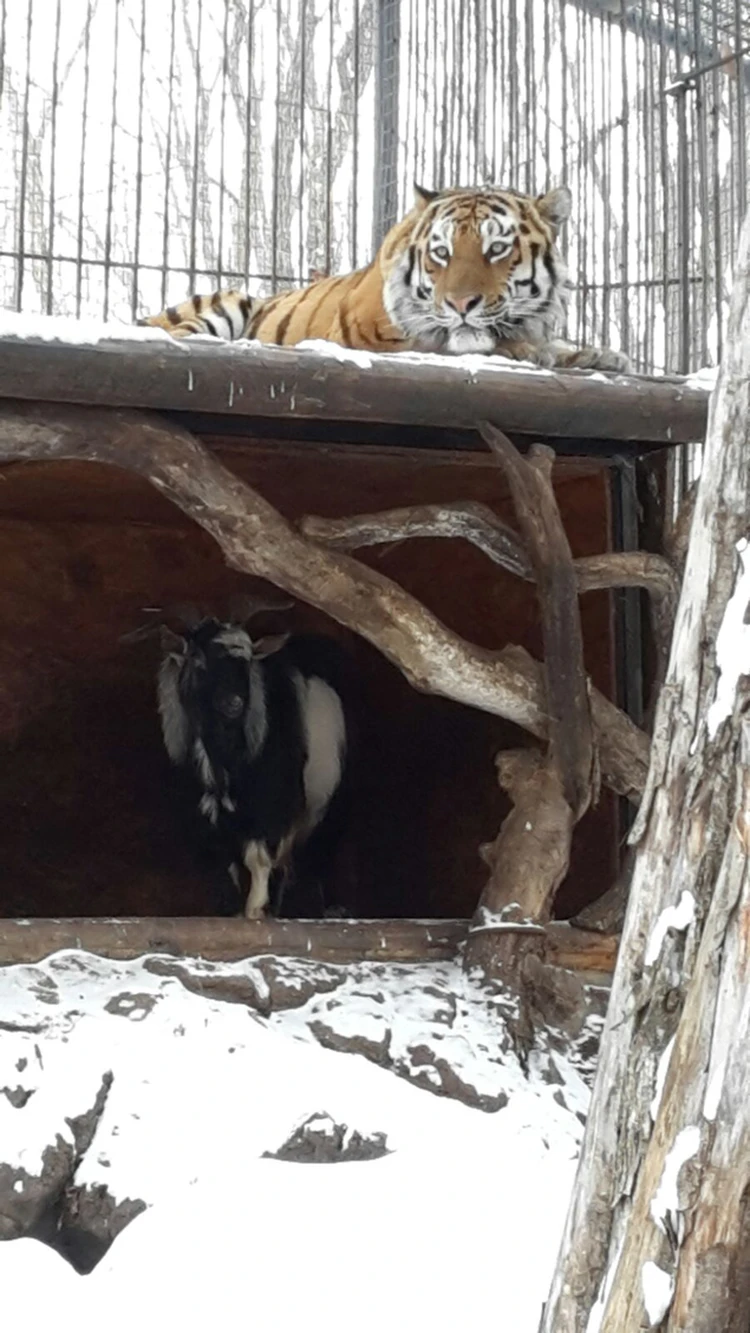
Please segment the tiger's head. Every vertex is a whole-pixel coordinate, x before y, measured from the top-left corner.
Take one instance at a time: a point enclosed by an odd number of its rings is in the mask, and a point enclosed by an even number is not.
[[[568,276],[556,244],[557,231],[570,214],[571,195],[564,186],[536,198],[506,188],[455,188],[434,193],[415,186],[415,204],[412,212],[387,235],[379,254],[384,280],[384,302],[389,318],[419,350],[458,353],[470,352],[491,353],[502,340],[548,340],[563,315]]]

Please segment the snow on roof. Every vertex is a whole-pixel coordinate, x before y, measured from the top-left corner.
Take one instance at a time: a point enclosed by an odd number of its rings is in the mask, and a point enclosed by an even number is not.
[[[115,342],[157,342],[170,345],[176,354],[189,352],[192,345],[209,345],[216,351],[218,339],[209,335],[193,335],[187,340],[176,340],[165,329],[122,323],[106,322],[96,319],[21,313],[0,309],[0,339],[61,342],[82,347]],[[502,357],[470,353],[450,356],[423,352],[371,353],[345,347],[324,339],[308,339],[292,346],[274,347],[275,351],[307,355],[354,366],[361,370],[369,369],[378,361],[395,359],[406,365],[450,366],[465,373],[468,382],[473,382],[479,373],[514,371],[549,378],[555,372],[526,361],[514,361]],[[242,350],[263,347],[257,340],[235,340],[230,346]],[[614,383],[618,377],[594,372],[586,377],[608,384]]]
[[[506,1024],[511,1002],[473,986],[453,963],[336,967],[299,960],[257,960],[228,964],[143,960],[113,963],[76,951],[57,954],[40,965],[0,969],[0,1161],[7,1164],[19,1210],[48,1145],[73,1140],[76,1119],[102,1097],[104,1106],[71,1185],[148,1205],[122,1232],[91,1275],[81,1278],[44,1246],[27,1239],[0,1246],[0,1276],[6,1309],[23,1310],[28,1328],[42,1328],[51,1310],[59,1321],[74,1299],[77,1331],[94,1331],[106,1306],[108,1329],[192,1329],[231,1324],[244,1309],[264,1331],[322,1328],[331,1333],[357,1328],[452,1329],[495,1313],[512,1333],[535,1333],[561,1235],[588,1099],[585,1063],[553,1037],[532,1052],[528,1079],[520,1068]],[[325,1116],[363,1137],[385,1135],[387,1154],[374,1160],[312,1166],[261,1157],[278,1150],[305,1118]],[[222,989],[251,1005],[212,998]]]
[[[168,342],[179,347],[177,341],[165,330],[149,326],[106,323],[102,320],[91,318],[77,319],[65,316],[52,316],[40,314],[19,313],[0,309],[0,338],[19,340],[36,340],[62,342],[77,345],[95,345],[101,342],[121,341],[152,342]]]

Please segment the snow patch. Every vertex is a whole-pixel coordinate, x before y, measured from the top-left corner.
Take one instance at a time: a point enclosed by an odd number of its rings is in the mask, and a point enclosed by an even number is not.
[[[370,353],[360,350],[345,348],[338,344],[322,339],[306,339],[296,344],[296,349],[316,352],[329,358],[342,362],[356,365],[363,370],[372,367],[372,357]]]
[[[644,1304],[649,1322],[649,1327],[653,1328],[661,1324],[670,1306],[674,1292],[674,1281],[671,1275],[662,1269],[652,1261],[648,1260],[643,1265],[641,1276]]]
[[[487,931],[499,932],[505,930],[518,933],[544,933],[544,927],[519,915],[521,909],[519,904],[513,903],[507,905],[498,912],[492,911],[482,904],[478,910],[470,928],[472,934]],[[531,828],[531,824],[527,824],[527,829]]]
[[[665,1235],[669,1236],[671,1232],[681,1238],[678,1181],[681,1168],[698,1153],[700,1145],[700,1128],[690,1125],[680,1131],[665,1161],[659,1186],[651,1202],[650,1211],[653,1221]]]
[[[718,366],[707,366],[700,368],[686,377],[684,382],[687,387],[694,389],[713,390],[717,382],[719,370]]]
[[[667,934],[670,929],[678,931],[686,930],[693,920],[695,913],[695,901],[693,896],[688,890],[683,890],[678,903],[663,909],[654,927],[646,950],[644,962],[647,967],[653,965],[658,959]]]
[[[750,674],[750,625],[746,620],[750,598],[750,551],[747,540],[743,538],[735,544],[740,558],[741,570],[732,594],[727,604],[721,626],[716,637],[716,660],[719,673],[715,698],[708,711],[707,718],[707,727],[709,738],[714,739],[720,726],[733,712],[738,682],[742,676]]]
[[[157,327],[106,323],[102,320],[87,318],[76,319],[71,317],[21,313],[0,309],[0,338],[11,340],[36,340],[86,346],[115,342],[167,342],[176,346],[180,344],[165,330]]]
[[[340,967],[266,958],[227,964],[160,958],[115,962],[68,950],[37,965],[0,968],[0,1017],[9,1027],[0,1043],[0,1084],[32,1092],[20,1110],[0,1096],[0,1160],[38,1175],[45,1146],[72,1135],[66,1120],[92,1107],[105,1070],[113,1073],[111,1089],[72,1186],[104,1188],[114,1200],[143,1199],[148,1209],[128,1225],[91,1275],[82,1279],[41,1243],[23,1240],[0,1245],[0,1284],[6,1309],[22,1309],[28,1328],[45,1328],[55,1310],[75,1309],[79,1333],[94,1333],[106,1308],[114,1330],[231,1326],[252,1292],[253,1322],[271,1331],[298,1327],[348,1333],[354,1308],[361,1333],[391,1326],[395,1299],[401,1328],[463,1327],[485,1321],[502,1285],[504,1326],[516,1333],[535,1333],[553,1270],[573,1180],[589,1093],[573,1052],[535,1047],[528,1077],[519,1066],[504,1019],[511,999],[470,984],[457,963]],[[363,1136],[385,1135],[390,1152],[372,1161],[305,1165],[265,1158],[299,1123],[319,1113]],[[505,1097],[504,1109],[488,1112],[414,1085],[415,1072],[441,1092],[441,1070],[487,1097]],[[478,1218],[488,1194],[503,1201],[490,1227],[450,1227],[450,1264],[445,1265],[446,1217]],[[315,1033],[323,1026],[338,1038],[363,1040],[374,1049],[372,1059],[324,1048]],[[270,974],[288,1006],[265,1016],[237,999],[242,992],[268,996]],[[414,1273],[440,1273],[435,1282],[414,1282]],[[185,988],[179,974],[192,978],[203,994]],[[376,1063],[380,1050],[387,1052],[388,1068]],[[289,1281],[289,1254],[294,1253],[294,1282]],[[229,1003],[217,997],[225,979]],[[319,986],[310,996],[311,973]]]

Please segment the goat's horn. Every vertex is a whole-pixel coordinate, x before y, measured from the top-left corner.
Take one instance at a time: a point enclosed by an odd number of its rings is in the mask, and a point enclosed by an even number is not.
[[[292,609],[295,601],[289,599],[281,600],[270,594],[266,596],[249,594],[237,594],[230,599],[230,614],[233,620],[247,620],[264,611],[286,611]]]
[[[126,633],[119,637],[119,642],[123,644],[135,643],[156,635],[160,633],[162,628],[161,623],[157,623],[151,622]]]

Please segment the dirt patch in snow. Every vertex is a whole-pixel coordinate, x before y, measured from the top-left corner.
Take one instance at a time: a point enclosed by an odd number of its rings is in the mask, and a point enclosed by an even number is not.
[[[369,1134],[362,1134],[341,1123],[336,1123],[332,1117],[323,1111],[311,1116],[295,1129],[276,1152],[266,1151],[262,1157],[298,1163],[334,1163],[372,1161],[388,1154],[386,1135],[379,1131]]]
[[[23,1167],[0,1163],[0,1239],[7,1240],[30,1236],[43,1241],[67,1258],[79,1272],[90,1272],[125,1225],[147,1206],[143,1201],[127,1199],[118,1204],[104,1188],[94,1191],[74,1186],[76,1171],[91,1146],[112,1085],[112,1073],[107,1071],[103,1076],[95,1101],[88,1110],[64,1120],[73,1141],[60,1135],[43,1150],[41,1171],[33,1175]],[[25,1099],[9,1099],[16,1109],[22,1110],[33,1092],[27,1090]]]

